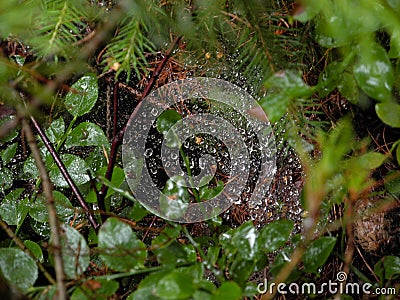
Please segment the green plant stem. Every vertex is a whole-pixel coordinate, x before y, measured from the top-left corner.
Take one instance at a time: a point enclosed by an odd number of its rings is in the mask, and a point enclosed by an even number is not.
[[[26,120],[22,118],[22,126],[34,159],[39,170],[40,176],[42,181],[43,191],[47,201],[47,206],[49,217],[49,221],[51,232],[51,238],[52,250],[54,257],[58,297],[59,300],[63,300],[67,299],[64,268],[63,263],[61,249],[60,224],[57,216],[57,212],[54,203],[55,202],[52,191],[52,187],[46,167],[43,161],[39,150],[37,146],[33,132],[30,126]]]

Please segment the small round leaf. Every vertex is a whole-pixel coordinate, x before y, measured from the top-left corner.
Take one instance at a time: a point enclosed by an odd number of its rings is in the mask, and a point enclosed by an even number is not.
[[[83,115],[87,113],[92,109],[96,102],[98,97],[98,87],[96,75],[90,74],[80,78],[77,82],[73,84],[65,99],[65,104],[66,108],[74,117],[78,117]]]

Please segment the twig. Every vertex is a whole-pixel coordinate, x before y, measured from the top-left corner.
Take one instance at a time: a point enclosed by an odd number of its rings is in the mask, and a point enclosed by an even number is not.
[[[30,257],[34,259],[37,265],[40,270],[44,275],[46,278],[52,285],[56,284],[56,282],[54,278],[49,274],[43,265],[35,256],[31,251],[30,249],[26,247],[23,243],[15,234],[4,221],[0,218],[0,226],[19,248],[29,255]]]
[[[39,135],[43,141],[47,149],[53,158],[57,166],[60,170],[63,176],[72,190],[84,212],[90,223],[93,228],[97,231],[99,227],[97,222],[92,214],[83,197],[80,191],[71,177],[67,169],[56,151],[41,127],[37,122],[33,116],[31,116],[31,120],[33,124]]]
[[[56,210],[54,203],[54,199],[52,191],[52,187],[46,167],[43,161],[39,150],[35,141],[34,135],[31,128],[26,119],[22,119],[22,126],[26,136],[27,141],[32,153],[32,155],[38,168],[42,182],[43,192],[47,201],[47,208],[49,216],[49,224],[50,224],[52,240],[51,241],[52,247],[51,247],[54,257],[58,298],[60,300],[67,299],[67,296],[65,282],[65,276],[62,257],[61,249],[60,226]]]
[[[118,107],[118,83],[117,80],[114,84],[113,97],[113,136],[116,136],[117,134],[117,123],[118,111],[117,113]]]
[[[158,65],[156,69],[152,75],[139,101],[139,106],[142,100],[149,94],[155,83],[171,55],[173,50],[180,40],[182,36],[178,36],[173,42],[163,58]],[[113,139],[112,143],[109,157],[109,161],[106,172],[105,177],[107,180],[111,181],[114,166],[115,166],[118,149],[122,143],[124,134],[126,129],[126,126],[116,134]],[[105,207],[105,197],[109,187],[105,184],[103,184],[99,192],[98,203],[99,208],[101,212],[106,212]],[[107,215],[102,213],[101,215],[103,223],[107,219]]]

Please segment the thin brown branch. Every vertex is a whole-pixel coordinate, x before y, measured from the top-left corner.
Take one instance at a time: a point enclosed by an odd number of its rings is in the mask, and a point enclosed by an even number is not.
[[[178,36],[173,42],[163,58],[152,75],[142,95],[138,106],[140,105],[142,100],[149,94],[151,90],[154,86],[158,77],[162,71],[169,59],[171,55],[173,50],[179,42],[182,36]],[[114,166],[115,166],[118,149],[122,142],[126,127],[125,127],[117,133],[114,137],[112,143],[109,157],[109,161],[106,172],[105,177],[107,180],[111,181]],[[106,212],[105,205],[105,197],[108,190],[108,186],[104,183],[100,191],[99,190],[98,205],[101,212]],[[107,218],[107,214],[101,213],[103,223]]]
[[[92,211],[87,205],[82,194],[71,177],[67,169],[61,159],[43,130],[34,117],[31,116],[31,121],[38,133],[47,149],[52,156],[58,168],[60,169],[61,173],[67,182],[78,201],[90,223],[93,228],[97,231],[99,226],[92,213]]]
[[[49,222],[51,230],[51,247],[54,257],[56,277],[58,297],[59,300],[67,299],[67,296],[65,282],[65,276],[62,257],[61,249],[60,226],[54,202],[52,185],[45,165],[43,161],[39,150],[35,141],[35,138],[32,130],[26,119],[22,119],[22,128],[25,133],[27,141],[32,153],[34,159],[39,171],[40,177],[42,181],[43,192],[46,198],[49,217]]]
[[[30,249],[26,247],[23,243],[15,234],[4,221],[3,221],[0,216],[0,226],[4,231],[13,241],[17,246],[32,258],[34,259],[36,264],[40,270],[44,275],[49,282],[53,285],[56,284],[56,280],[49,274],[43,265],[35,256],[31,251]]]

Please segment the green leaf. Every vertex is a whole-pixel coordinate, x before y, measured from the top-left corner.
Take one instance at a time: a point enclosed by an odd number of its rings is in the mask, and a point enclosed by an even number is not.
[[[254,273],[256,264],[257,263],[256,259],[252,260],[248,260],[248,257],[243,257],[243,251],[242,253],[238,252],[229,269],[229,272],[233,280],[239,284],[241,286],[246,282],[248,281],[251,274]]]
[[[319,88],[318,92],[321,97],[325,97],[329,95],[337,86],[339,82],[340,78],[337,74],[341,74],[343,72],[343,68],[342,64],[336,61],[334,61],[326,66],[323,72],[319,75],[318,84]]]
[[[390,102],[386,102],[384,103],[379,103],[375,105],[375,109],[378,116],[382,121],[392,127],[400,128],[400,105],[396,103]]]
[[[156,254],[158,262],[164,265],[173,266],[179,264],[188,263],[192,263],[196,262],[197,258],[197,254],[195,249],[193,245],[187,244],[189,245],[183,245],[175,241],[174,241],[166,247],[159,248],[154,250],[155,255]]]
[[[261,249],[266,252],[271,252],[276,250],[283,246],[289,238],[292,231],[294,225],[293,221],[287,220],[277,220],[272,222],[264,227],[260,232],[260,236],[259,240],[261,244]]]
[[[326,7],[326,1],[324,0],[320,0],[322,1],[305,1],[301,2],[301,8],[299,9],[299,13],[295,14],[294,17],[297,20],[304,23],[314,18],[321,10],[325,5]]]
[[[14,158],[18,145],[18,143],[14,143],[8,146],[7,147],[7,148],[2,151],[1,152],[1,158],[3,162],[3,164],[7,164]]]
[[[71,297],[71,300],[90,300],[94,299],[99,300],[106,300],[112,298],[116,291],[118,290],[119,286],[118,282],[114,281],[107,280],[107,279],[96,278],[92,279],[86,281],[81,285],[77,288],[76,288]]]
[[[38,269],[34,260],[24,252],[22,250],[15,248],[0,248],[0,267],[1,273],[5,278],[8,281],[19,289],[25,291],[33,285],[38,277]]]
[[[36,243],[32,241],[28,240],[25,240],[23,243],[32,253],[36,258],[38,261],[43,263],[44,260],[42,250],[40,246]]]
[[[0,192],[3,192],[11,187],[13,183],[13,175],[12,171],[8,168],[4,167],[1,167],[0,170]]]
[[[383,262],[385,271],[385,279],[393,279],[399,276],[400,274],[400,257],[394,256],[387,256],[383,258]]]
[[[337,87],[341,95],[347,99],[347,100],[353,104],[357,104],[358,102],[359,91],[358,88],[354,75],[347,72],[344,72],[339,82]]]
[[[218,181],[216,186],[212,188],[208,188],[208,186],[207,185],[203,186],[199,189],[199,196],[201,200],[208,200],[213,198],[217,196],[222,192],[224,187],[224,183],[222,181]]]
[[[52,121],[52,122],[49,128],[47,128],[45,132],[51,143],[56,144],[62,139],[65,131],[65,124],[63,118],[59,118],[57,119]]]
[[[273,262],[272,267],[271,265],[270,271],[271,275],[275,276],[279,275],[278,274],[282,269],[290,260],[293,250],[292,248],[287,247],[280,251],[279,251]],[[300,276],[300,271],[296,269],[294,269],[290,274],[290,275],[286,280],[286,282],[295,282]]]
[[[319,267],[323,265],[326,261],[334,247],[336,243],[336,237],[322,237],[310,243],[305,252],[303,256],[303,260],[304,266],[306,272],[317,273]]]
[[[7,194],[3,200],[0,205],[0,215],[3,220],[9,225],[19,225],[24,220],[29,209],[29,203],[27,198],[19,199],[21,195],[24,190],[23,188],[19,188],[14,190]]]
[[[174,300],[183,299],[187,299],[191,297],[195,290],[192,280],[188,279],[184,274],[176,270],[174,270],[163,277],[157,282],[154,294],[163,299],[169,299]]]
[[[388,55],[390,59],[397,58],[399,58],[400,56],[400,32],[399,28],[394,28],[391,36],[390,45],[390,49]]]
[[[137,222],[141,220],[150,213],[137,201],[135,201],[133,206],[128,215],[128,218],[133,220],[133,221]]]
[[[396,148],[396,152],[397,162],[400,167],[400,143]]]
[[[147,254],[146,247],[136,236],[129,225],[113,217],[108,219],[101,227],[98,236],[98,244],[100,252],[100,256],[110,268],[119,271],[125,271],[137,268],[143,267]]]
[[[58,191],[53,191],[53,195],[55,203],[54,203],[56,207],[57,215],[63,220],[67,219],[75,214],[75,209],[69,200],[65,195]],[[32,218],[39,222],[43,223],[48,222],[49,219],[47,207],[47,201],[43,194],[42,194],[37,197],[33,203],[31,203],[29,213]]]
[[[114,188],[109,188],[107,192],[106,197],[105,199],[109,199],[109,197],[115,193],[115,189],[119,189],[125,179],[125,175],[124,171],[120,168],[118,167],[114,167],[111,182]],[[86,201],[89,203],[96,203],[97,201],[96,194],[93,188],[89,192],[86,197]],[[108,167],[102,167],[97,173],[96,171],[96,175],[102,176],[106,176],[105,175],[107,168]],[[102,184],[101,182],[100,182],[96,184],[96,186],[99,190],[101,188]]]
[[[160,298],[156,296],[154,292],[156,288],[157,283],[165,276],[171,271],[169,270],[163,270],[161,271],[152,273],[146,277],[140,282],[137,290],[133,293],[128,296],[127,300],[138,300],[136,299],[145,300],[160,300]]]
[[[89,181],[90,179],[86,172],[88,168],[84,160],[77,156],[70,154],[65,154],[60,156],[71,177],[77,185],[81,185]],[[46,160],[46,165],[50,165],[49,170],[50,168],[49,175],[52,181],[56,186],[61,187],[67,187],[69,186],[58,167],[55,164],[52,158],[49,156]]]
[[[390,101],[392,97],[392,87],[394,83],[394,72],[390,61],[385,50],[380,46],[376,44],[366,43],[366,45],[362,45],[359,57],[354,67],[354,74],[358,84],[365,93],[376,100],[384,102]]]
[[[108,150],[110,147],[109,143],[102,129],[97,125],[93,123],[87,122],[82,122],[75,128],[72,131],[68,136],[65,143],[65,147],[68,148],[75,146],[104,146]]]
[[[66,96],[65,100],[65,104],[66,108],[74,117],[78,117],[83,115],[89,112],[94,106],[97,100],[98,96],[98,88],[97,79],[94,74],[90,74],[80,78],[77,82],[72,85],[71,89]]]
[[[182,119],[181,115],[175,110],[169,109],[170,110],[166,110],[159,115],[156,121],[157,129],[160,133],[161,133],[165,135],[175,123]]]
[[[283,94],[277,93],[271,93],[265,97],[260,100],[260,105],[265,112],[269,119],[271,123],[274,123],[278,121],[284,116],[288,109],[290,102],[290,98]]]
[[[286,70],[273,74],[265,83],[265,87],[270,90],[270,93],[265,97],[260,100],[260,105],[266,113],[269,120],[273,123],[278,121],[286,112],[292,100],[305,97],[308,98],[312,93],[312,89],[302,81],[301,73],[291,70]]]
[[[242,294],[240,288],[237,283],[230,281],[228,282],[224,282],[217,290],[215,294],[211,299],[214,300],[224,299],[225,300],[237,300],[241,299]]]
[[[68,279],[75,279],[82,275],[88,266],[90,261],[90,255],[89,248],[84,237],[74,228],[69,226],[63,225],[62,227],[61,242],[61,246],[62,258],[64,266],[64,271]]]
[[[0,146],[2,143],[6,143],[10,141],[11,141],[18,136],[18,132],[16,128],[13,128],[5,137],[1,137],[0,140]],[[0,128],[2,128],[6,124],[10,122],[13,122],[15,118],[15,116],[8,116],[0,119]]]
[[[393,194],[396,195],[400,195],[400,171],[392,170],[386,174],[384,181],[385,188],[388,192]]]
[[[245,223],[243,223],[239,228],[229,230],[221,235],[219,239],[221,244],[228,255],[228,258],[235,253],[239,252],[244,260],[253,260],[258,256],[260,249],[258,238],[258,232],[250,221]]]

